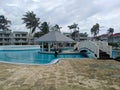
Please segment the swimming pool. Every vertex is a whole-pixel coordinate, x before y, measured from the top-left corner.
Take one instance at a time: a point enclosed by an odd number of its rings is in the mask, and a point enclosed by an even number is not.
[[[116,57],[116,53],[119,52],[120,52],[120,50],[112,50],[112,58],[115,58]]]
[[[23,50],[18,50],[14,49],[16,50],[12,49],[14,50],[0,50],[0,62],[15,63],[16,63],[20,64],[18,63],[23,64],[50,64],[55,62],[60,58],[87,58],[79,54],[58,54],[58,57],[56,58],[55,59],[54,54],[50,54],[46,53],[48,54],[42,53],[37,53],[41,50],[39,49],[29,49],[25,50],[27,49]]]

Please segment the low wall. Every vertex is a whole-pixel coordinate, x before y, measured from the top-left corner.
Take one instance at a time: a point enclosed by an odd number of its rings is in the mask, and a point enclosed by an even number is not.
[[[0,46],[0,50],[21,50],[34,49],[40,49],[40,46],[38,45],[9,45],[5,46]]]

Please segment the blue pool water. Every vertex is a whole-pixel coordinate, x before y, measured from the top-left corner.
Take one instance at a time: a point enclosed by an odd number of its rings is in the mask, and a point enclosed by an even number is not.
[[[120,50],[112,50],[112,58],[115,58],[116,53],[119,52],[120,52]]]
[[[20,51],[16,50],[1,50],[0,53],[0,61],[3,62],[16,63],[31,64],[47,64],[51,63],[58,58],[85,58],[85,57],[79,54],[59,54],[57,58],[54,57],[54,54],[42,54],[37,52],[39,52],[38,48],[37,50],[18,50]]]

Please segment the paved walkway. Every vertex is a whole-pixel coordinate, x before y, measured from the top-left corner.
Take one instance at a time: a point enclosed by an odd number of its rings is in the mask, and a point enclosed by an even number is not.
[[[120,90],[120,62],[115,61],[111,60],[105,60],[107,61],[101,60],[102,61],[96,60],[81,60],[73,59],[75,60],[70,59],[72,60],[62,60],[57,63],[58,64],[48,65],[16,65],[0,63],[0,90]]]

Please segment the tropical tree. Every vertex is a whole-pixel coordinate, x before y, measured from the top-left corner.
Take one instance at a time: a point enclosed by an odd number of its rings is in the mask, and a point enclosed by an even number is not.
[[[59,31],[60,33],[60,29],[63,27],[61,27],[57,24],[55,24],[52,28],[51,26],[51,30],[54,31]]]
[[[74,23],[71,25],[67,27],[71,30],[74,30],[71,32],[77,31],[75,30],[79,30],[78,24]]]
[[[114,28],[109,28],[108,31],[108,42],[110,38],[112,38],[112,42],[113,42],[113,38],[112,35],[113,37]]]
[[[57,23],[54,27],[56,31],[61,31],[59,30],[63,27],[60,27]]]
[[[91,35],[92,33],[95,39],[97,36],[98,33],[99,35],[99,29],[100,25],[97,23],[94,25],[93,26],[91,29]]]
[[[113,35],[114,29],[115,28],[110,28],[109,27],[108,32],[109,35]]]
[[[35,28],[39,28],[40,20],[40,18],[38,18],[37,19],[36,14],[35,15],[33,11],[30,12],[29,10],[28,13],[27,11],[25,15],[23,15],[24,17],[22,19],[24,24],[25,22],[27,29],[30,29],[30,34],[31,34],[37,29]]]
[[[47,22],[43,22],[39,28],[40,28],[41,32],[42,36],[43,35],[49,32],[49,24]]]
[[[79,37],[79,31],[75,30],[77,31],[75,31],[71,34],[72,38],[72,39],[76,40],[76,37]]]
[[[11,22],[11,21],[6,18],[5,17],[4,15],[0,15],[0,30],[6,31],[11,29],[9,29]]]
[[[80,37],[88,37],[88,36],[87,32],[83,33],[80,33]]]
[[[40,20],[40,18],[36,17],[36,13],[35,15],[33,11],[30,12],[29,10],[28,13],[27,11],[25,15],[23,15],[24,17],[22,19],[24,24],[25,22],[27,29],[30,29],[29,36],[29,45],[30,43],[30,38],[33,33],[36,29],[37,28],[39,28]]]
[[[5,35],[6,35],[6,31],[11,30],[9,29],[11,22],[11,21],[6,18],[5,17],[4,15],[0,15],[0,30],[2,30],[4,34]],[[4,44],[4,43],[3,42],[3,44]]]
[[[45,35],[41,32],[35,32],[34,35],[34,37],[38,38],[42,36],[43,35]]]
[[[79,37],[79,29],[78,24],[74,23],[71,25],[67,27],[71,30],[72,34],[71,32],[71,36],[75,41],[77,37],[78,39]]]

